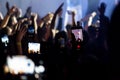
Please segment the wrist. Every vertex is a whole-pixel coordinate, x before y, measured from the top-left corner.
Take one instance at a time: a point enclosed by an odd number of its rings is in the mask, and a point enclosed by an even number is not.
[[[10,15],[7,11],[7,15],[9,16]]]
[[[21,46],[21,42],[19,40],[16,44],[19,46]]]
[[[7,15],[10,16],[10,14],[11,13],[7,12]]]

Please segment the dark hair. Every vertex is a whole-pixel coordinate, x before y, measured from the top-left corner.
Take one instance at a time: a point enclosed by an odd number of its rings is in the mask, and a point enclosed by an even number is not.
[[[103,1],[100,5],[100,7],[98,7],[99,12],[103,14],[104,13],[106,8],[106,5]]]

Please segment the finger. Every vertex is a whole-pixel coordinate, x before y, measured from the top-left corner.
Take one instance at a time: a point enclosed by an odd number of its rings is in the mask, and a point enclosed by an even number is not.
[[[27,31],[26,27],[22,27],[19,32],[21,35],[22,36],[24,36]]]
[[[24,35],[26,34],[27,30],[27,29],[28,28],[24,27],[23,31],[22,31]]]
[[[27,29],[27,25],[24,25],[21,30],[22,30],[23,33],[26,33]]]

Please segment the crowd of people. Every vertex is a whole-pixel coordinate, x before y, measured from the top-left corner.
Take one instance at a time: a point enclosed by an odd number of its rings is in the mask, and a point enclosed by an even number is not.
[[[74,80],[72,79],[77,80],[84,79],[84,80],[89,77],[89,79],[106,79],[110,78],[111,73],[109,73],[109,71],[113,71],[108,66],[110,62],[111,58],[110,51],[114,50],[113,46],[114,46],[110,40],[113,40],[113,42],[117,42],[116,41],[112,39],[116,36],[108,33],[112,33],[112,30],[116,30],[112,27],[115,25],[119,25],[119,22],[114,22],[116,21],[115,16],[117,15],[119,16],[117,12],[114,12],[113,16],[111,19],[111,23],[108,17],[103,13],[105,13],[106,5],[105,3],[101,3],[100,7],[98,9],[99,13],[99,17],[95,24],[92,24],[88,25],[90,19],[95,17],[91,14],[87,19],[87,24],[85,27],[81,25],[81,22],[85,20],[81,19],[80,21],[75,22],[75,12],[71,12],[72,18],[72,22],[71,24],[67,24],[66,29],[66,31],[62,30],[62,13],[63,9],[62,8],[64,4],[63,2],[60,6],[59,6],[55,12],[52,12],[41,18],[37,13],[33,13],[32,11],[32,7],[28,7],[26,11],[25,15],[21,16],[21,9],[20,9],[16,6],[14,6],[10,7],[8,2],[7,1],[6,6],[7,12],[5,16],[0,15],[0,40],[1,38],[0,45],[0,54],[1,52],[0,59],[1,57],[0,64],[1,70],[0,75],[4,75],[3,67],[6,62],[6,58],[9,54],[9,56],[18,55],[24,55],[28,57],[34,61],[36,65],[39,65],[39,60],[43,60],[45,68],[46,68],[45,75],[42,80]],[[30,42],[39,43],[40,45],[40,51],[35,52],[31,50],[31,53],[29,53],[28,48],[29,48],[28,43]],[[82,29],[82,33],[83,39],[75,38],[76,35],[73,34],[72,31],[73,28],[77,29],[80,28]],[[111,24],[110,27],[112,29],[109,29],[109,24]],[[56,19],[58,19],[58,22],[56,22]],[[116,8],[117,10],[120,8]],[[114,68],[116,68],[115,65]],[[118,24],[113,24],[116,23]],[[115,61],[117,60],[116,58]]]

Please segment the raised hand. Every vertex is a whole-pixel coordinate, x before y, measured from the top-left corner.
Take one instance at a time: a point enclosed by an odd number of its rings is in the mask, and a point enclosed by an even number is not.
[[[10,15],[14,14],[16,12],[17,8],[16,6],[12,6],[12,7],[8,12],[7,14]]]
[[[57,9],[55,12],[55,13],[59,13],[61,10],[64,4],[63,2]]]
[[[18,30],[17,39],[16,37],[17,42],[21,42],[21,40],[22,40],[24,35],[25,35],[27,31],[27,26],[29,25],[24,25],[22,26],[21,27],[19,31]]]
[[[6,8],[8,12],[10,10],[9,3],[10,2],[6,2]]]

